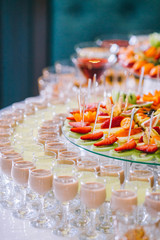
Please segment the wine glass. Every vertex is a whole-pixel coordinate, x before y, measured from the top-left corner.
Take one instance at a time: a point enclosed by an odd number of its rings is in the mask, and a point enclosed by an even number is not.
[[[89,156],[89,155],[87,156],[81,156],[81,160],[80,158],[77,162],[76,171],[77,169],[77,177],[79,182],[79,186],[78,193],[80,193],[81,184],[81,180],[85,179],[92,180],[90,181],[96,180],[96,172],[99,171],[99,158],[94,156]],[[86,206],[82,203],[80,203],[79,209],[77,209],[75,213],[79,215],[73,220],[73,225],[78,226],[76,227],[81,227],[83,228],[87,224],[89,220],[87,215],[86,212]]]
[[[74,160],[76,164],[81,158],[81,151],[77,148],[71,147],[73,148],[69,147],[66,151],[59,152],[58,157],[59,159],[67,163],[67,161],[73,160],[73,162]]]
[[[153,222],[158,222],[160,219],[160,193],[158,192],[147,192],[145,198],[144,206],[145,206],[147,214],[149,215],[150,220],[155,221]]]
[[[114,63],[114,59],[110,56],[110,52],[106,48],[102,47],[99,47],[96,43],[92,42],[81,43],[75,46],[76,54],[72,55],[71,58],[76,67],[79,69],[86,79],[86,83],[90,78],[93,82],[94,75],[95,76],[96,74],[97,82],[100,82],[100,79],[103,74],[109,66],[110,66]]]
[[[103,35],[98,37],[96,41],[96,43],[100,46],[107,48],[111,53],[116,54],[119,52],[119,48],[122,47],[127,47],[129,44],[128,40],[128,36],[124,34],[112,34],[110,35]]]
[[[52,154],[56,153],[56,157],[58,157],[59,152],[62,152],[67,150],[67,146],[65,142],[61,141],[57,141],[59,142],[47,143],[45,146],[45,154],[50,155],[54,155]]]
[[[32,210],[30,210],[27,204],[26,198],[27,192],[28,183],[29,171],[31,169],[35,169],[35,167],[33,163],[29,161],[15,161],[17,162],[12,162],[12,164],[11,175],[14,182],[19,188],[21,192],[22,196],[21,200],[19,204],[13,212],[14,217],[22,219],[29,219],[34,217],[35,215]]]
[[[9,209],[14,209],[15,205],[14,196],[15,198],[14,191],[14,185],[13,180],[11,175],[12,163],[12,162],[16,162],[21,161],[23,160],[22,156],[18,153],[12,152],[4,152],[0,158],[0,163],[1,167],[2,177],[4,183],[3,187],[4,185],[3,193],[4,197],[2,202],[1,202],[4,208]]]
[[[55,173],[54,176],[54,181],[53,183],[55,196],[57,200],[61,203],[62,207],[62,214],[63,214],[61,222],[53,231],[53,233],[59,236],[68,237],[73,236],[77,234],[77,229],[72,226],[73,227],[70,226],[69,219],[69,202],[73,200],[76,196],[78,191],[78,181],[75,176],[71,176],[66,174],[64,175],[60,175]]]
[[[79,238],[82,239],[104,239],[104,237],[100,232],[96,231],[96,212],[99,207],[103,204],[106,198],[106,189],[105,184],[95,181],[89,181],[86,179],[81,181],[80,197],[81,201],[87,208],[89,212],[90,216],[90,222],[86,227],[85,231],[80,234]]]
[[[104,203],[101,209],[100,214],[100,221],[101,221],[97,228],[101,231],[104,232],[110,232],[114,229],[112,229],[113,225],[111,213],[110,202],[113,187],[115,187],[116,186],[119,190],[124,180],[124,171],[122,167],[113,163],[112,165],[109,161],[107,162],[101,162],[100,166],[100,170],[97,175],[97,181],[105,181],[106,187],[106,198]]]
[[[37,228],[47,228],[51,227],[51,224],[46,216],[44,209],[44,198],[47,193],[52,189],[53,181],[53,176],[50,170],[42,169],[34,169],[29,171],[29,185],[31,189],[32,190],[36,193],[41,203],[41,208],[38,217],[34,220],[31,221],[31,225]]]
[[[141,166],[136,164],[131,167],[129,173],[129,181],[131,182],[130,184],[131,186],[135,186],[137,189],[138,206],[137,211],[137,223],[141,223],[145,217],[145,210],[143,205],[145,200],[145,196],[147,191],[151,191],[152,187],[153,189],[154,181],[154,175],[152,171],[147,168],[147,167],[142,169],[142,167]]]

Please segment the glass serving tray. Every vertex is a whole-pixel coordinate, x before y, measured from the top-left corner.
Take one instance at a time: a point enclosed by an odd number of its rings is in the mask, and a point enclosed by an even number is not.
[[[102,152],[93,151],[91,148],[92,145],[89,146],[79,145],[77,142],[78,139],[75,139],[68,136],[68,131],[65,131],[63,127],[62,133],[63,132],[64,137],[70,142],[76,146],[89,152],[101,156],[114,159],[117,160],[119,160],[127,162],[143,164],[158,166],[160,166],[160,151],[158,155],[159,155],[159,160],[157,160],[154,156],[152,160],[148,161],[141,160],[141,161],[134,160],[132,157],[132,155],[130,156],[125,157],[123,156],[124,157],[115,156],[111,155],[110,151]]]

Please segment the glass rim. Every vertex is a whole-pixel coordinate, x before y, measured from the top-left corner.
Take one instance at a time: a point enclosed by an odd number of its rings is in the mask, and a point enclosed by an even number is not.
[[[63,184],[78,182],[78,180],[76,176],[72,176],[71,174],[71,176],[67,175],[56,175],[56,173],[53,177],[54,179],[53,184],[54,186],[54,181],[58,182],[59,183],[65,183]]]
[[[36,177],[40,177],[53,175],[51,171],[51,170],[41,168],[38,168],[34,169],[29,169],[29,174],[35,176]]]
[[[29,169],[29,167],[34,168],[35,168],[35,167],[34,163],[30,161],[26,161],[22,160],[23,161],[12,161],[12,167],[16,166],[17,168],[24,169],[26,168]]]
[[[96,179],[93,179],[93,181],[90,181],[90,178],[88,182],[86,179],[86,181],[82,179],[81,181],[80,179],[81,186],[81,190],[83,186],[83,189],[89,189],[87,190],[91,189],[93,190],[104,189],[105,188],[105,184],[100,182],[96,181]]]
[[[53,167],[59,166],[63,167],[61,166],[68,166],[66,165],[71,166],[76,166],[76,165],[75,161],[71,159],[67,159],[67,161],[70,161],[70,163],[72,162],[74,164],[70,164],[64,163],[59,163],[64,161],[64,159],[58,159],[60,158],[56,159],[56,162],[54,162]]]

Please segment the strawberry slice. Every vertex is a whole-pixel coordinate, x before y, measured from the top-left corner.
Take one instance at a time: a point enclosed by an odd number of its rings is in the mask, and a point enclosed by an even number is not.
[[[141,136],[138,141],[138,143],[142,143],[143,141],[143,136]]]
[[[102,112],[101,112],[97,115],[100,116],[108,116],[108,113]]]
[[[81,122],[69,122],[69,125],[76,128],[81,127],[89,126],[91,124],[88,122],[83,122],[85,123]]]
[[[67,117],[68,120],[75,121],[75,119],[72,115],[71,117]]]
[[[97,140],[103,137],[103,132],[96,132],[98,133],[93,133],[87,134],[83,136],[79,137],[83,140]]]
[[[155,153],[158,149],[158,148],[155,144],[151,144],[149,145],[137,146],[136,149],[143,152],[148,153]]]
[[[130,141],[114,149],[116,151],[123,151],[130,150],[136,147],[136,143],[134,139],[131,139]]]
[[[116,127],[120,127],[120,125],[121,121],[125,118],[122,116],[115,116],[117,117],[113,117],[112,121],[111,128]],[[101,129],[108,128],[109,128],[110,119],[108,119],[101,125]]]
[[[86,127],[81,127],[73,128],[69,129],[73,132],[80,133],[82,134],[89,133],[91,131],[91,127],[89,126],[84,126]]]
[[[152,128],[155,130],[156,130],[156,131],[160,136],[160,127],[157,126]]]
[[[95,144],[93,145],[98,147],[99,146],[111,145],[117,141],[118,139],[116,136],[112,135],[110,137],[106,138],[103,140],[97,143],[93,143]]]

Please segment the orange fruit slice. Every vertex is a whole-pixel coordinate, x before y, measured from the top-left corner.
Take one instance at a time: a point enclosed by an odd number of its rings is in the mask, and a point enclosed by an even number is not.
[[[129,117],[124,118],[121,122],[121,124],[120,124],[123,129],[129,129],[130,125],[131,118]],[[132,127],[130,128],[134,128],[135,122],[134,124],[134,119],[132,122]]]

